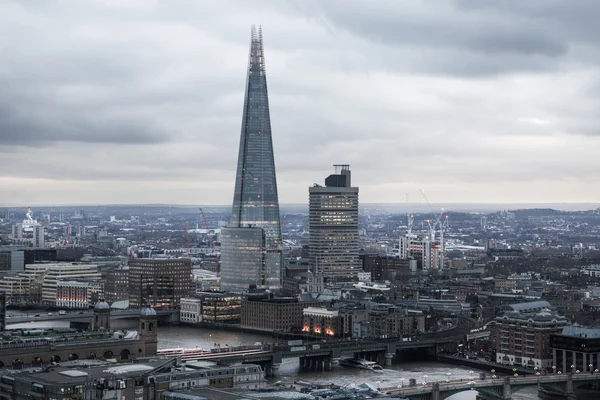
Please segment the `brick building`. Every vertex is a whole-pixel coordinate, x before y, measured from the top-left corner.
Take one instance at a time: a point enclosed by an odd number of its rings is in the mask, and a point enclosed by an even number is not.
[[[515,311],[509,311],[495,319],[494,336],[496,351],[496,362],[506,365],[517,365],[532,368],[552,368],[552,353],[550,347],[550,335],[562,332],[563,327],[568,324],[567,319],[546,308],[539,310],[535,307],[528,306],[529,302],[510,306]]]

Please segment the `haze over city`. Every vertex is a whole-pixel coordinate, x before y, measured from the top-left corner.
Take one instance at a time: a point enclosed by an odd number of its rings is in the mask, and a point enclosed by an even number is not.
[[[0,204],[231,204],[243,104],[250,24],[261,23],[264,34],[275,160],[280,203],[307,203],[307,187],[318,181],[334,162],[351,164],[354,183],[361,187],[361,203],[386,203],[419,201],[422,188],[433,203],[594,203],[600,199],[596,150],[599,146],[597,17],[600,7],[597,1],[559,2],[554,1],[458,2],[360,1],[168,1],[1,1],[0,7]]]

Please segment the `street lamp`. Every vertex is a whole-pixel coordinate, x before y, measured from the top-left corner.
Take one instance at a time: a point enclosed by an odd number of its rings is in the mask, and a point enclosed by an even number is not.
[[[427,384],[427,381],[428,375],[425,375],[423,376],[424,380],[424,384]]]
[[[578,369],[574,372],[577,374],[581,373],[580,372],[580,370]]]
[[[401,388],[403,387],[403,383],[405,379],[406,378],[400,378],[400,382],[401,382],[399,386]]]
[[[498,377],[495,375],[496,370],[495,372],[495,369],[492,369],[491,371],[493,380],[494,379]]]
[[[557,368],[554,364],[552,367],[553,373],[556,373],[556,368]]]
[[[447,374],[446,382],[449,382],[450,380],[451,373],[449,371]]]
[[[593,370],[593,364],[590,363],[588,366],[591,373]]]

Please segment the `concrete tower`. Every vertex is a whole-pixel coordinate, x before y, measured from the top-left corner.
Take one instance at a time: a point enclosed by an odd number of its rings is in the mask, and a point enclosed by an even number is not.
[[[325,179],[325,187],[317,184],[309,188],[309,257],[312,269],[316,277],[322,276],[326,282],[345,281],[352,281],[357,279],[359,270],[358,252],[359,248],[358,237],[358,198],[359,188],[351,186],[351,173],[349,165],[334,165],[336,171]]]

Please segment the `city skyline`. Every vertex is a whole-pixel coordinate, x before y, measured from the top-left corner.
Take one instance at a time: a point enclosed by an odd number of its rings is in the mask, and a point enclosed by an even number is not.
[[[490,5],[472,1],[447,1],[434,4],[374,1],[367,10],[358,1],[222,2],[210,5],[181,1],[170,2],[92,3],[50,2],[0,2],[0,46],[3,50],[0,66],[0,204],[230,204],[235,163],[242,81],[241,66],[245,63],[248,25],[254,21],[261,23],[268,37],[273,122],[276,127],[280,203],[307,204],[306,188],[335,160],[351,164],[363,203],[405,203],[405,193],[411,193],[411,203],[419,201],[419,188],[424,190],[432,203],[555,203],[599,202],[600,196],[595,148],[600,144],[597,89],[600,75],[596,65],[595,20],[600,4],[582,0],[575,9],[565,2],[508,2]]]

